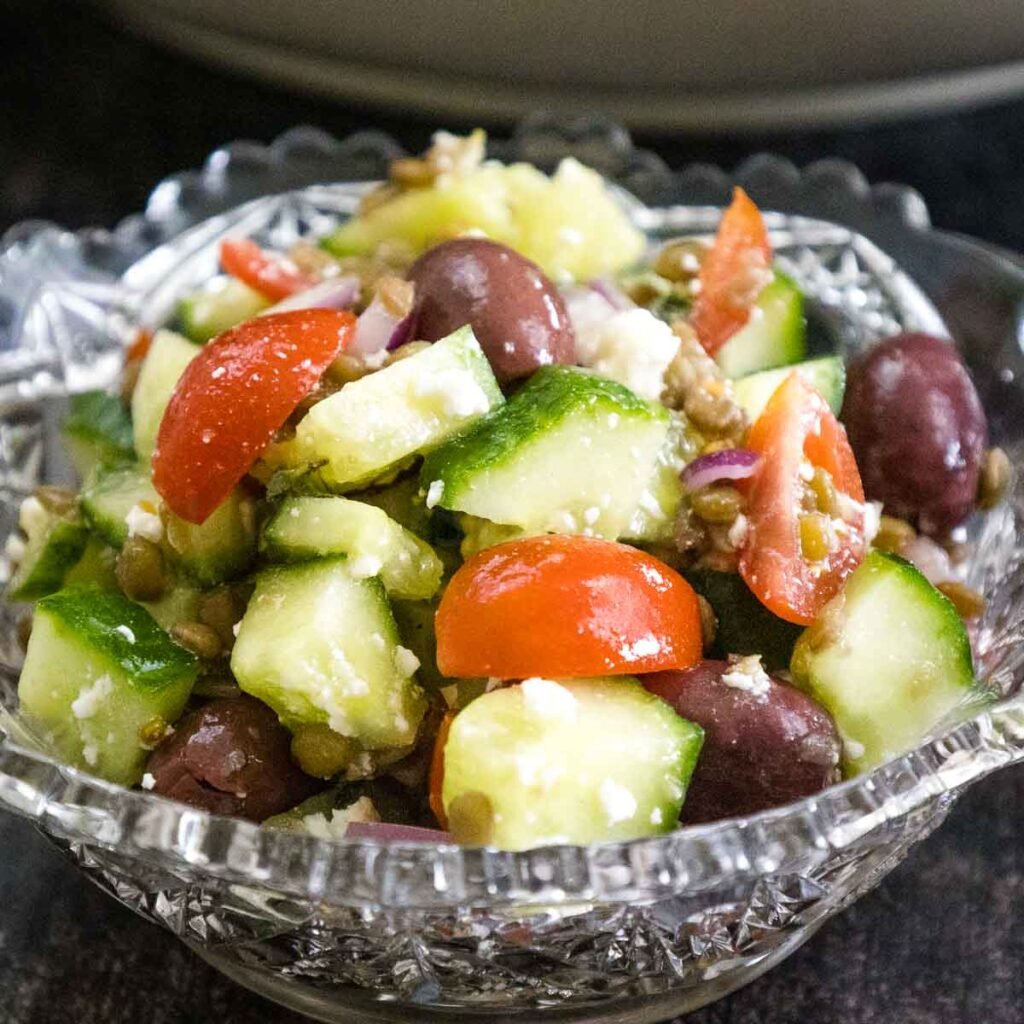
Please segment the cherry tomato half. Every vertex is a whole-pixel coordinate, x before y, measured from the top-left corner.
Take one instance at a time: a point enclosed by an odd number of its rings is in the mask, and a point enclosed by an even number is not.
[[[251,239],[223,240],[220,249],[220,261],[224,271],[260,293],[273,302],[277,302],[311,287],[316,281],[293,264],[287,258],[265,252]]]
[[[534,676],[557,678],[645,672],[690,666],[701,657],[701,626],[696,594],[677,572],[647,554],[618,543],[575,536],[545,536],[513,541],[485,550],[467,561],[451,579],[436,614],[437,662],[443,675],[457,677],[524,678]]]
[[[793,623],[809,624],[865,555],[863,490],[859,472],[845,432],[822,396],[795,372],[778,387],[748,435],[747,447],[762,454],[760,466],[748,487],[746,504],[749,527],[741,549],[739,569],[748,586],[763,604],[780,617]],[[815,468],[826,470],[839,497],[840,513],[820,520],[833,542],[826,558],[812,561],[804,557],[801,536],[801,516],[808,514],[802,503],[805,484]]]
[[[747,323],[753,306],[767,281],[772,255],[766,227],[759,209],[741,188],[735,188],[732,202],[723,215],[713,246],[703,262],[699,276],[700,288],[695,300],[690,322],[705,350],[712,355],[734,334]]]
[[[178,515],[194,524],[203,522],[247,472],[300,401],[313,389],[323,372],[350,341],[356,320],[352,313],[321,309],[308,309],[256,317],[224,333],[205,346],[185,369],[162,418],[153,459],[153,483],[170,508]]]

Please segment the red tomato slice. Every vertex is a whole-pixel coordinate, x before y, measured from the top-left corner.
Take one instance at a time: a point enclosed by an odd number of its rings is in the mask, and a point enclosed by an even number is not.
[[[172,396],[161,421],[153,463],[153,484],[174,513],[191,522],[200,524],[223,501],[264,450],[276,432],[352,337],[356,318],[351,313],[312,308],[257,317],[227,331],[205,346],[187,367]]]
[[[136,332],[135,336],[125,352],[125,364],[142,361],[148,353],[152,342],[152,334],[148,329],[140,328]]]
[[[864,534],[864,494],[859,472],[845,431],[824,400],[802,377],[792,372],[778,388],[749,432],[747,447],[762,454],[762,462],[747,491],[747,517],[750,525],[740,555],[739,570],[750,589],[766,607],[782,618],[793,623],[808,624],[841,587],[845,579],[862,560],[866,549]],[[807,463],[828,471],[837,491],[848,498],[832,552],[823,561],[812,563],[803,558],[800,539],[801,498]]]
[[[765,224],[758,208],[742,189],[737,187],[734,192],[732,203],[724,213],[712,248],[703,262],[699,277],[700,289],[696,297],[690,321],[703,347],[712,356],[734,334],[747,323],[752,308],[767,281],[772,257],[772,252]]]
[[[306,289],[316,283],[315,279],[300,270],[286,258],[267,253],[250,239],[224,240],[220,248],[220,262],[225,272],[237,278],[275,303]]]
[[[437,663],[444,676],[514,679],[536,676],[557,678],[647,672],[670,667],[687,667],[700,659],[702,651],[700,619],[696,595],[679,574],[651,556],[623,544],[575,536],[545,536],[513,541],[485,550],[467,561],[450,580],[436,615]]]

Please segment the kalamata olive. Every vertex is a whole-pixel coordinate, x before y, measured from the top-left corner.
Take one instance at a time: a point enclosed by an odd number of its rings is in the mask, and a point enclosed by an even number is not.
[[[441,243],[424,253],[410,269],[409,276],[416,286],[413,335],[418,340],[435,341],[469,323],[501,384],[526,377],[542,365],[569,364],[576,362],[575,339],[571,322],[560,294],[538,266],[505,245],[482,239],[462,238]]]
[[[908,333],[886,339],[851,364],[842,415],[860,469],[867,497],[883,501],[886,513],[916,523],[922,533],[941,536],[964,520],[975,506],[981,464],[987,441],[987,422],[978,394],[955,348],[947,341],[920,333]]]
[[[838,734],[830,716],[804,693],[756,670],[753,676],[744,671],[756,666],[756,659],[745,659],[748,664],[731,665],[724,661],[703,661],[689,669],[651,674],[642,678],[646,688],[666,700],[680,715],[705,729],[705,740],[680,817],[684,823],[696,823],[749,814],[815,794],[837,780],[841,746]]]
[[[182,718],[175,730],[150,756],[146,770],[154,778],[153,791],[170,798],[217,813],[259,821],[289,809],[318,790],[320,784],[302,773],[290,758],[290,735],[267,706],[249,696],[213,700]]]

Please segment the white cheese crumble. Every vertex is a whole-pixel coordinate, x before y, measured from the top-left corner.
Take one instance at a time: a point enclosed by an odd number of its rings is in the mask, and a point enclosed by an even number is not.
[[[664,388],[664,374],[678,351],[680,340],[667,324],[645,309],[637,308],[614,312],[602,319],[592,319],[589,305],[585,315],[574,321],[578,357],[582,364],[628,387],[641,397],[657,401]]]
[[[599,797],[607,818],[607,824],[611,826],[631,818],[637,810],[637,801],[631,792],[620,784],[609,778],[605,778],[601,784],[599,791]]]
[[[864,756],[866,749],[864,745],[857,741],[841,736],[844,752],[849,759],[856,760]]]
[[[727,532],[727,538],[730,545],[735,549],[739,549],[745,541],[749,531],[749,521],[745,515],[741,513],[739,513]]]
[[[756,697],[764,697],[770,692],[770,679],[762,667],[760,655],[750,655],[738,659],[730,664],[729,669],[721,676],[721,682],[726,686],[747,692]]]
[[[574,718],[577,712],[577,699],[569,689],[553,681],[539,677],[531,677],[524,680],[520,685],[525,708],[530,712],[542,717]]]
[[[141,788],[148,791],[155,788],[156,781],[154,776],[150,773],[145,773],[141,781]]]
[[[133,644],[136,642],[136,636],[129,626],[121,624],[115,627],[114,631],[118,633],[126,639],[128,643]]]
[[[94,767],[98,762],[99,754],[98,747],[92,743],[83,748],[83,757],[89,767]]]
[[[43,505],[35,495],[31,495],[22,502],[19,511],[19,527],[30,536],[44,528],[47,520],[47,514]]]
[[[146,504],[138,503],[131,508],[125,517],[129,537],[139,537],[158,544],[163,538],[163,524],[160,517],[148,502]]]
[[[428,509],[433,508],[442,500],[444,493],[444,482],[440,480],[435,480],[429,485],[426,496],[425,504]]]
[[[383,566],[383,559],[371,554],[362,554],[347,560],[347,565],[350,575],[356,579],[363,579],[375,576],[379,573]]]
[[[363,796],[343,809],[332,810],[329,814],[321,813],[307,815],[302,818],[302,826],[310,834],[317,838],[329,840],[343,838],[349,824],[353,823],[380,822],[381,818],[370,798]]]
[[[71,703],[71,709],[74,716],[80,720],[92,718],[98,711],[103,701],[113,693],[114,685],[112,678],[108,675],[104,674],[80,691],[79,696]]]
[[[241,629],[242,623],[241,619],[232,626],[232,630],[233,636],[237,639],[239,635]]]
[[[25,555],[27,546],[25,541],[19,534],[13,533],[8,536],[6,541],[4,550],[7,557],[14,563],[20,563]]]
[[[417,656],[410,650],[404,646],[398,645],[395,649],[395,661],[396,667],[401,675],[407,677],[411,677],[418,669],[421,663]]]
[[[438,401],[444,412],[453,416],[464,417],[489,411],[491,402],[472,373],[467,370],[446,370],[417,378],[413,386],[415,396]]]

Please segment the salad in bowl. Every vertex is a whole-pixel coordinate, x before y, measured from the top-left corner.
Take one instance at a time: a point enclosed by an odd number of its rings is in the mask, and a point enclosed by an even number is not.
[[[962,581],[965,520],[1000,503],[1011,473],[1007,455],[989,444],[985,414],[971,378],[949,339],[921,333],[894,334],[847,361],[823,349],[799,285],[776,265],[763,214],[739,187],[715,232],[648,244],[614,191],[592,170],[566,159],[550,177],[529,165],[484,160],[483,135],[439,135],[423,158],[401,158],[340,228],[274,250],[240,234],[220,242],[218,273],[180,296],[168,322],[136,333],[117,389],[76,394],[62,432],[81,487],[42,486],[22,502],[6,598],[24,604],[25,657],[17,693],[23,725],[62,761],[103,779],[214,812],[312,836],[451,843],[511,850],[634,839],[786,805],[885,763],[992,698],[972,667],[972,630],[986,599]]]

